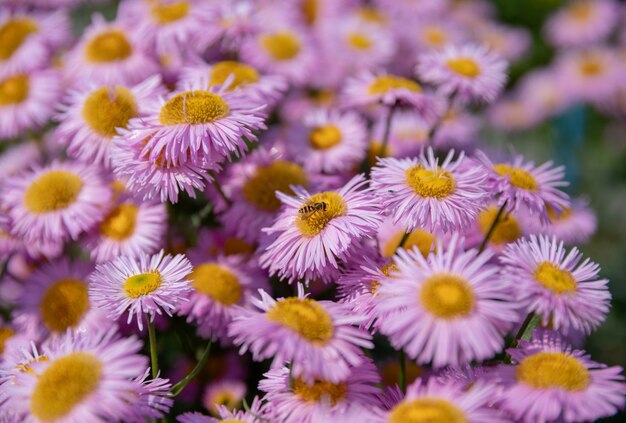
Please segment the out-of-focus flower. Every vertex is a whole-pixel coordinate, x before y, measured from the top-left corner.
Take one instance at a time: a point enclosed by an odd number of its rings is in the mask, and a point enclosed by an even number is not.
[[[568,253],[562,243],[553,238],[531,236],[529,240],[523,239],[511,245],[504,251],[501,261],[504,265],[503,272],[514,281],[520,303],[530,312],[540,315],[545,326],[549,324],[553,328],[566,334],[570,329],[582,331],[587,334],[602,323],[608,313],[611,295],[608,290],[606,279],[598,279],[599,266],[587,258],[581,263],[583,256],[574,246]]]
[[[160,315],[164,312],[169,315],[178,310],[179,304],[183,301],[187,301],[186,296],[192,288],[187,278],[192,270],[192,266],[184,255],[164,255],[162,251],[155,255],[142,254],[137,258],[125,256],[120,257],[109,263],[97,265],[95,270],[90,276],[89,296],[92,302],[115,320],[125,313],[128,313],[127,324],[136,318],[139,330],[143,330],[143,315],[146,314],[146,318],[153,322],[156,315]]]
[[[247,390],[246,384],[240,380],[220,380],[208,385],[203,393],[202,400],[203,405],[212,415],[219,415],[221,409],[225,408],[231,412],[239,407],[244,400]]]

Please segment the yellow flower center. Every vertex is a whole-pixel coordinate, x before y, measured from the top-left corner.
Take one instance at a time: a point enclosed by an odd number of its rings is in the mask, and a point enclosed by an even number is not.
[[[435,47],[439,47],[444,45],[447,41],[447,37],[445,32],[439,27],[435,26],[429,26],[424,29],[424,33],[425,41],[430,45]]]
[[[19,74],[0,81],[0,106],[5,106],[19,104],[28,98],[30,87],[29,79],[27,75]]]
[[[388,145],[383,149],[382,143],[373,140],[370,144],[368,151],[368,159],[369,167],[373,167],[376,163],[376,157],[388,157],[392,156],[392,152],[390,146]]]
[[[548,214],[552,222],[556,222],[566,220],[572,215],[572,210],[573,209],[569,208],[564,209],[561,213],[557,215],[553,208],[548,206],[547,209]]]
[[[125,203],[117,206],[106,216],[100,227],[100,233],[106,237],[118,241],[128,239],[135,231],[138,208],[135,204],[129,203]]]
[[[210,72],[210,80],[209,85],[220,85],[224,83],[229,76],[233,75],[233,79],[228,88],[229,91],[245,85],[258,82],[260,77],[258,72],[251,66],[235,61],[222,61],[213,65]]]
[[[138,298],[149,294],[160,287],[162,280],[160,273],[156,270],[151,271],[151,272],[134,275],[126,279],[124,283],[124,290],[127,296],[134,298]]]
[[[540,263],[534,273],[534,278],[538,283],[554,292],[556,294],[561,294],[571,292],[575,292],[577,287],[576,281],[572,274],[567,270],[561,269],[548,261]]]
[[[397,271],[398,270],[396,265],[395,262],[390,262],[380,268],[381,274],[382,272],[384,276],[389,277],[392,273]],[[376,294],[377,291],[380,286],[380,281],[376,280],[371,280],[370,290],[372,294]]]
[[[29,35],[38,31],[38,26],[35,21],[28,19],[20,18],[7,21],[0,29],[0,60],[4,61],[12,57],[12,56],[20,47]]]
[[[299,213],[295,221],[296,226],[305,237],[312,237],[318,235],[332,219],[343,215],[346,211],[346,206],[344,201],[340,194],[332,191],[315,194],[308,199],[302,206],[303,207],[322,202],[326,204],[326,210],[321,209],[308,213]]]
[[[334,406],[345,398],[347,389],[345,383],[334,384],[327,381],[316,380],[311,386],[299,378],[295,378],[293,389],[294,394],[306,401],[318,403],[322,401],[329,401],[332,406]]]
[[[85,49],[85,56],[88,61],[98,63],[120,61],[129,57],[132,53],[132,47],[124,33],[118,30],[110,30],[97,35],[87,42]]]
[[[311,146],[315,149],[320,150],[325,150],[330,148],[340,143],[342,138],[341,133],[337,127],[331,124],[327,125],[316,127],[311,130],[309,134],[309,142]]]
[[[596,61],[594,57],[590,56],[582,59],[580,63],[580,71],[584,76],[588,77],[592,77],[596,76],[600,74],[604,71],[604,67],[601,62],[597,60]]]
[[[357,50],[369,50],[372,45],[372,40],[362,33],[355,32],[348,35],[347,40],[348,44],[352,47]]]
[[[509,214],[500,215],[500,218],[491,235],[490,242],[497,245],[501,245],[513,242],[514,241],[521,237],[521,228],[516,218]],[[492,226],[499,211],[498,207],[490,206],[479,214],[478,219],[478,223],[482,233],[486,234]]]
[[[524,358],[518,366],[516,370],[516,376],[519,381],[534,388],[545,389],[551,389],[558,388],[570,391],[580,391],[585,389],[589,384],[591,379],[588,371],[580,361],[573,357],[561,352],[541,352]]]
[[[425,279],[421,287],[419,295],[424,308],[437,317],[448,319],[467,316],[472,312],[475,303],[474,292],[470,284],[466,280],[459,276],[453,274],[443,273],[437,273]]]
[[[382,14],[381,14],[379,10],[374,7],[370,6],[363,6],[357,12],[359,17],[364,20],[368,22],[379,24],[385,24],[387,21],[386,17]]]
[[[428,231],[420,229],[417,229],[410,233],[402,248],[409,250],[417,247],[421,254],[425,257],[430,253],[432,247],[436,240],[436,237]],[[392,258],[405,233],[404,231],[398,231],[391,236],[383,245],[382,252],[383,257],[388,258]]]
[[[294,194],[289,185],[299,186],[305,186],[309,183],[307,177],[302,167],[294,163],[285,161],[277,161],[265,166],[257,168],[255,174],[245,182],[242,188],[242,193],[245,200],[259,209],[270,212],[280,210],[281,202],[275,195],[276,191],[291,195]]]
[[[509,176],[511,184],[516,187],[527,190],[535,191],[539,189],[538,183],[534,177],[531,173],[521,168],[517,167],[510,166],[505,164],[497,164],[492,167],[500,176]]]
[[[208,91],[198,90],[180,93],[169,99],[162,107],[159,116],[159,120],[162,125],[197,124],[201,124],[214,122],[227,116],[231,112],[228,103],[219,95]]]
[[[334,326],[331,317],[325,309],[314,300],[306,298],[299,298],[291,297],[278,302],[270,309],[266,313],[268,319],[292,330],[312,343],[324,344],[332,338],[334,333]]]
[[[151,17],[160,24],[168,24],[179,20],[188,15],[190,6],[188,2],[184,1],[175,2],[166,4],[154,4],[151,9]]]
[[[591,17],[592,13],[592,7],[590,2],[582,1],[577,1],[568,6],[567,13],[574,19],[583,22],[587,20]]]
[[[226,256],[241,254],[250,255],[255,251],[255,247],[242,240],[238,238],[229,237],[225,239],[223,247],[223,251]]]
[[[79,175],[63,170],[53,170],[42,175],[30,184],[25,193],[24,200],[24,205],[31,213],[38,214],[53,212],[59,210],[65,209],[74,203],[81,191],[83,186],[83,182]]]
[[[82,115],[84,119],[94,132],[105,137],[109,138],[117,135],[116,128],[126,128],[128,121],[137,115],[137,105],[134,97],[129,89],[122,87],[117,87],[113,90],[106,87],[101,87],[92,92],[86,99],[82,108]]]
[[[221,405],[225,406],[230,410],[234,409],[240,404],[241,400],[233,395],[233,393],[226,391],[216,393],[214,397],[210,399],[210,410],[216,413],[218,413],[217,405]],[[220,422],[224,422],[221,419]]]
[[[63,333],[69,328],[74,328],[82,319],[89,309],[88,286],[84,281],[78,279],[66,278],[57,281],[48,288],[43,296],[39,306],[42,320],[45,325],[50,331]]]
[[[236,276],[228,269],[215,263],[205,263],[194,267],[189,277],[197,291],[209,297],[222,304],[227,305],[237,304],[242,299],[242,288]]]
[[[368,93],[371,95],[382,95],[393,89],[406,89],[410,91],[418,92],[422,92],[421,86],[416,82],[406,78],[390,75],[382,75],[375,78],[368,87]]]
[[[284,61],[289,60],[295,57],[299,54],[301,47],[299,41],[293,33],[285,31],[286,32],[279,32],[272,34],[268,34],[260,36],[260,43],[261,45],[271,57],[278,61]]]
[[[31,414],[40,421],[53,421],[61,419],[66,416],[78,405],[97,389],[101,381],[102,375],[102,362],[94,355],[82,352],[76,352],[67,355],[53,362],[38,378],[31,397],[30,408]]]
[[[468,420],[462,410],[452,403],[446,400],[435,398],[420,398],[415,400],[409,401],[405,400],[396,405],[391,411],[388,418],[388,423],[466,423]]]
[[[458,74],[468,78],[474,78],[480,74],[480,67],[474,59],[466,57],[462,57],[454,59],[450,59],[446,62],[449,69]]]
[[[15,334],[14,330],[8,327],[0,327],[0,354],[4,353],[5,345],[6,341],[10,338]]]
[[[418,165],[410,168],[405,171],[408,186],[414,189],[415,193],[423,197],[442,199],[450,196],[453,192],[456,186],[454,178],[451,173],[438,167],[436,170],[426,169],[423,165]]]

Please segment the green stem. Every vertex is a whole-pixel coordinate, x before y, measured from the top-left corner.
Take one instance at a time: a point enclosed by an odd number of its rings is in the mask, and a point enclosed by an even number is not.
[[[384,157],[387,146],[389,141],[392,122],[392,119],[397,106],[393,105],[388,108],[388,112],[386,117],[384,130],[381,149],[380,153],[380,157]]]
[[[228,207],[232,206],[232,202],[230,198],[228,198],[222,188],[221,184],[220,184],[215,171],[209,171],[209,173],[213,178],[213,184],[221,198],[222,198],[227,205]]]
[[[411,231],[405,231],[405,232],[398,245],[396,248],[396,252],[398,248],[403,248],[411,233]]]
[[[152,375],[153,379],[157,377],[159,370],[158,361],[157,346],[155,328],[153,323],[148,316],[147,318],[148,324],[147,323],[148,329],[151,360]]]
[[[538,325],[541,318],[539,315],[535,315],[532,311],[526,317],[515,337],[510,344],[510,348],[516,348],[520,340],[530,340],[534,328]],[[511,357],[507,354],[505,359],[505,363],[510,364],[511,362]]]
[[[403,350],[399,350],[399,362],[400,368],[399,379],[399,383],[401,390],[403,394],[406,394],[406,363],[405,354]]]
[[[192,371],[180,381],[173,386],[170,390],[174,396],[177,396],[192,379],[194,379],[205,366],[210,354],[211,345],[211,341],[209,341],[198,362]]]
[[[479,253],[482,253],[485,249],[489,240],[493,234],[494,231],[499,222],[504,211],[506,207],[508,200],[505,201],[500,208],[497,213],[494,220],[488,230],[485,236],[480,245],[479,249]]]

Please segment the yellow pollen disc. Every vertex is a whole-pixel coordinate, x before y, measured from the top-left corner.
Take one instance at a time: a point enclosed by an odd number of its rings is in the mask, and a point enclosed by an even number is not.
[[[311,130],[309,134],[309,142],[311,146],[315,149],[320,150],[325,150],[335,146],[341,142],[342,138],[341,133],[337,127],[333,125],[326,125],[324,126],[316,127]]]
[[[138,298],[142,296],[147,295],[159,288],[162,281],[160,273],[156,270],[150,271],[152,272],[134,275],[126,279],[123,286],[126,295],[132,298]]]
[[[323,202],[326,204],[326,210],[318,210],[305,214],[298,214],[295,221],[296,226],[305,237],[312,237],[318,235],[332,219],[343,215],[346,211],[346,206],[344,201],[340,194],[330,191],[321,193],[315,194],[308,199],[302,206],[303,207],[316,203]]]
[[[0,354],[4,353],[5,345],[6,341],[14,335],[15,333],[11,328],[7,327],[0,327]]]
[[[45,325],[50,331],[63,333],[69,328],[74,328],[82,319],[89,309],[88,286],[84,281],[78,279],[66,278],[57,281],[48,288],[43,296],[39,306],[42,320]]]
[[[94,355],[82,352],[76,352],[67,355],[53,362],[38,378],[31,397],[30,408],[31,414],[39,421],[55,421],[61,419],[70,413],[78,405],[97,389],[101,381],[102,375],[102,362]]]
[[[327,381],[316,380],[311,386],[299,378],[295,378],[293,389],[294,394],[308,402],[314,402],[318,403],[323,401],[327,401],[333,406],[344,399],[347,391],[345,382],[334,384]]]
[[[15,52],[19,49],[28,36],[38,31],[38,26],[35,21],[28,19],[20,18],[7,21],[0,29],[0,60],[4,61],[12,57]]]
[[[515,218],[510,214],[503,214],[500,218],[491,235],[489,242],[497,245],[501,245],[513,242],[521,237],[521,228],[516,218]],[[500,208],[493,206],[491,206],[480,213],[478,217],[478,224],[483,234],[486,234],[489,230],[494,222]]]
[[[428,231],[420,229],[415,229],[409,236],[405,242],[403,248],[409,250],[417,247],[421,254],[425,257],[430,253],[432,247],[436,240],[436,237]],[[386,258],[392,258],[400,243],[405,233],[404,231],[398,231],[386,241],[382,248],[382,256]]]
[[[238,406],[241,401],[237,398],[230,392],[225,391],[216,393],[214,397],[212,398],[210,403],[213,411],[218,413],[217,405],[223,405],[232,410]],[[220,422],[224,422],[221,419]]]
[[[219,95],[208,91],[198,90],[180,93],[169,99],[162,107],[159,116],[159,120],[162,125],[197,124],[201,124],[214,122],[227,116],[231,112],[228,103]]]
[[[363,34],[355,32],[348,35],[347,40],[348,44],[352,47],[357,50],[368,50],[372,46],[372,42],[370,38],[369,38]]]
[[[529,190],[533,191],[538,190],[539,186],[536,180],[533,175],[529,172],[521,168],[517,167],[510,166],[505,164],[497,164],[493,166],[493,170],[497,172],[499,175],[504,176],[508,175],[510,179],[510,183],[514,186],[518,188]]]
[[[584,76],[591,77],[596,76],[602,73],[604,69],[603,65],[599,61],[595,60],[591,57],[585,57],[580,63],[580,71]]]
[[[422,92],[421,86],[415,81],[405,78],[389,75],[383,75],[375,78],[368,87],[368,93],[371,95],[382,95],[393,89],[406,89],[410,91],[418,92]]]
[[[541,352],[524,358],[518,366],[516,370],[516,374],[517,380],[534,388],[545,389],[553,389],[558,388],[570,391],[580,391],[585,389],[589,384],[591,379],[588,371],[580,361],[573,357],[561,352]]]
[[[137,115],[137,105],[134,97],[129,89],[122,87],[116,87],[114,90],[107,87],[101,87],[92,92],[86,99],[82,108],[82,114],[83,118],[93,131],[100,135],[109,138],[117,135],[116,128],[126,128],[128,121]]]
[[[189,277],[197,291],[224,305],[232,305],[238,303],[242,296],[242,288],[236,276],[228,269],[215,263],[205,263],[194,267]]]
[[[264,211],[271,212],[279,210],[281,206],[281,202],[275,195],[276,191],[282,192],[289,195],[294,194],[289,185],[299,186],[305,186],[309,183],[306,174],[302,167],[294,163],[285,161],[277,161],[265,166],[257,168],[255,174],[245,182],[242,188],[242,193],[245,201]]]
[[[461,57],[456,59],[449,59],[446,63],[449,69],[458,74],[468,78],[474,78],[480,74],[480,68],[474,59],[470,58],[465,58]]]
[[[246,255],[250,255],[255,252],[255,247],[242,240],[238,238],[229,237],[225,239],[223,247],[223,252],[226,256],[242,254]]]
[[[317,0],[303,0],[301,5],[303,14],[306,22],[309,26],[316,22],[318,11],[318,7]]]
[[[450,196],[453,192],[456,186],[454,178],[450,172],[438,168],[435,170],[426,169],[423,165],[419,165],[410,168],[405,171],[408,186],[414,189],[415,193],[423,197],[442,199]]]
[[[472,312],[475,302],[473,289],[469,283],[461,277],[453,274],[439,273],[431,276],[425,279],[422,285],[419,293],[421,302],[427,310],[437,317],[448,319],[467,316]]]
[[[100,233],[105,237],[119,241],[127,239],[135,233],[136,221],[138,211],[138,207],[134,204],[130,203],[125,203],[119,205],[108,214],[100,226]]]
[[[110,30],[97,35],[87,42],[84,51],[86,59],[91,62],[99,63],[119,61],[126,59],[132,54],[132,47],[124,33],[118,30]]]
[[[209,85],[221,85],[227,80],[229,76],[233,75],[233,79],[228,88],[229,91],[245,85],[258,82],[260,77],[258,72],[251,66],[235,61],[223,61],[213,65],[210,72],[210,80]]]
[[[24,205],[31,213],[38,214],[53,212],[59,210],[65,209],[72,205],[82,190],[83,184],[82,180],[79,175],[63,170],[54,170],[43,174],[33,181],[25,192],[24,201]]]
[[[190,6],[188,2],[184,1],[176,2],[164,4],[156,4],[151,7],[151,15],[154,20],[160,24],[168,24],[179,20],[188,15]]]
[[[382,14],[381,14],[379,10],[374,7],[370,6],[362,6],[358,11],[358,16],[362,19],[368,22],[380,24],[385,24],[387,21],[386,17]]]
[[[292,32],[279,32],[278,33],[262,35],[260,38],[261,45],[271,57],[278,61],[284,61],[292,59],[299,54],[301,46],[299,41]]]
[[[590,18],[592,14],[592,7],[590,2],[582,1],[573,2],[568,8],[567,13],[574,19],[583,22]]]
[[[424,29],[424,36],[427,43],[432,46],[436,47],[440,47],[444,45],[447,41],[447,37],[445,32],[441,28],[434,26],[429,26]]]
[[[381,274],[382,272],[384,276],[389,277],[392,273],[397,271],[397,267],[395,263],[396,262],[392,262],[387,264],[380,268]],[[380,286],[380,282],[377,280],[372,280],[371,282],[370,289],[372,294],[375,294]]]
[[[575,292],[577,287],[576,281],[571,272],[567,270],[561,269],[548,261],[540,263],[534,273],[534,278],[538,283],[554,292],[556,294],[561,294],[569,292]]]
[[[462,410],[452,403],[446,400],[435,398],[421,398],[411,401],[402,401],[393,408],[390,413],[387,422],[390,423],[465,423],[468,421]]]
[[[547,209],[548,214],[552,222],[556,222],[566,220],[572,215],[572,210],[573,209],[569,208],[564,209],[561,213],[557,215],[553,208],[548,206]]]
[[[334,333],[334,327],[331,317],[325,309],[312,299],[291,297],[278,302],[270,309],[266,313],[268,319],[292,330],[312,343],[324,344],[332,338]]]
[[[28,98],[30,90],[30,85],[28,76],[23,74],[19,74],[0,81],[0,106],[5,106],[19,104]]]

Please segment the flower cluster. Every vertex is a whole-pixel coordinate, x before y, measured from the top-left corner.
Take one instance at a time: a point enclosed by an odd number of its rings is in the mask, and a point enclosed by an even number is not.
[[[596,217],[586,200],[571,197],[565,167],[550,160],[537,164],[522,154],[497,152],[491,135],[495,130],[520,131],[586,103],[608,114],[626,115],[624,35],[615,38],[620,5],[613,0],[576,0],[548,17],[543,34],[557,52],[550,66],[523,74],[510,90],[508,69],[528,53],[531,37],[528,30],[499,23],[488,2],[356,0],[126,0],[100,5],[116,12],[111,20],[97,13],[73,36],[71,16],[81,15],[81,0],[6,0],[0,9],[0,422],[144,422],[175,416],[182,423],[218,422],[371,423],[588,421],[617,414],[626,404],[626,383],[620,367],[597,363],[579,346],[607,318],[612,297],[598,265],[573,245],[587,242],[597,229]]]

